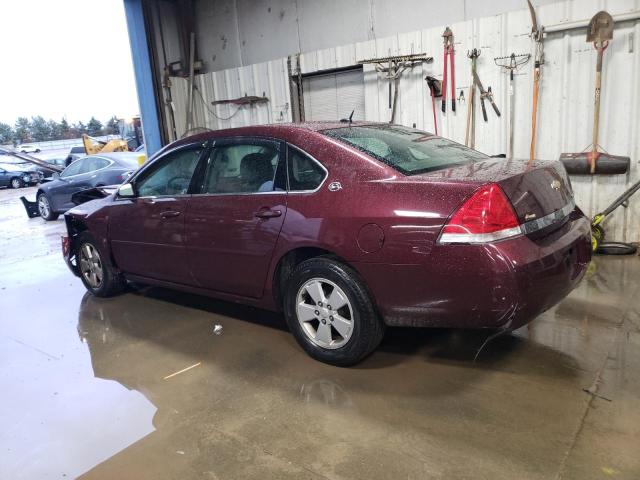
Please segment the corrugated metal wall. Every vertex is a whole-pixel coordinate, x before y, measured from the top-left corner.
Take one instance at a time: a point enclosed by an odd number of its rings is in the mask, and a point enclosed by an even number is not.
[[[640,21],[616,23],[614,38],[605,54],[602,98],[600,144],[611,153],[630,156],[632,160],[631,175],[586,177],[571,177],[578,204],[590,216],[602,210],[639,176],[640,145]],[[557,159],[561,152],[581,151],[590,145],[596,52],[585,40],[586,31],[582,29],[547,35],[545,42],[545,62],[542,76],[537,153],[538,158]],[[493,58],[514,53],[532,53],[529,12],[525,9],[450,25],[455,35],[456,57],[456,87],[467,95],[471,78],[467,50],[479,47],[478,73],[485,86],[491,86],[503,115],[499,118],[488,108],[489,121],[484,123],[478,107],[476,123],[476,149],[490,154],[505,153],[508,111],[507,77],[494,63]],[[195,125],[214,129],[291,120],[290,98],[286,59],[197,76],[196,82],[205,102],[195,93]],[[406,72],[401,79],[396,122],[433,132],[431,102],[424,77],[428,74],[441,78],[443,58],[442,47],[443,26],[304,54],[300,58],[302,73],[308,73],[353,65],[359,60],[392,54],[425,53],[434,56],[434,62]],[[537,7],[539,21],[543,26],[586,19],[602,9],[614,15],[640,10],[640,0],[574,0]],[[531,61],[516,75],[516,107],[515,156],[524,158],[528,156],[531,121],[532,65]],[[388,86],[371,65],[365,65],[365,119],[373,121],[389,121]],[[640,241],[640,197],[632,200],[629,208],[616,211],[606,224],[608,238],[629,241]],[[464,103],[455,115],[438,112],[439,134],[463,143],[467,109]],[[173,78],[172,92],[179,136],[185,131],[187,81]],[[263,93],[271,99],[269,103],[239,110],[234,106],[211,106],[210,101]]]

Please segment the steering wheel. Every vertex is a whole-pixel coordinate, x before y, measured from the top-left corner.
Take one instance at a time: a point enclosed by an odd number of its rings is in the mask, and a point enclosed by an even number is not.
[[[178,175],[171,178],[167,183],[167,188],[169,192],[166,193],[175,192],[181,192],[184,190],[188,189],[189,184],[191,180],[191,178],[187,176]],[[177,182],[183,182],[176,185],[173,184]]]

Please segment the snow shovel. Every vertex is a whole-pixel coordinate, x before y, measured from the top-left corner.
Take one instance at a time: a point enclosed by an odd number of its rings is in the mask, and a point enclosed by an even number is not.
[[[597,51],[596,77],[594,107],[594,118],[591,151],[576,153],[562,153],[559,157],[569,174],[624,174],[629,170],[630,158],[626,156],[615,156],[598,150],[599,115],[601,94],[601,77],[604,52],[613,36],[613,20],[610,14],[605,11],[600,11],[590,20],[587,31],[587,43],[593,43]]]

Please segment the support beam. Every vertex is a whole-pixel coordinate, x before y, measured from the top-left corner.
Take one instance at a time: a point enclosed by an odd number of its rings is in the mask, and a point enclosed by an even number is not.
[[[143,10],[142,0],[124,0],[126,18],[135,76],[136,86],[147,155],[148,159],[162,147],[158,112],[154,92],[153,76]]]

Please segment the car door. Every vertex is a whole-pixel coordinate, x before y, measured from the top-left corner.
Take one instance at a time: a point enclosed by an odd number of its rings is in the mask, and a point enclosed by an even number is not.
[[[193,284],[186,260],[184,238],[186,204],[190,196],[190,185],[199,159],[204,149],[204,144],[199,144],[182,147],[164,154],[138,173],[132,180],[135,198],[116,198],[109,211],[109,229],[112,253],[118,266],[125,272],[150,278],[184,284]]]
[[[52,207],[55,211],[63,211],[71,208],[75,205],[71,201],[71,195],[80,189],[78,183],[78,179],[82,172],[88,166],[84,163],[89,157],[70,164],[60,175],[59,178],[47,186],[47,190]]]
[[[194,279],[201,287],[243,296],[257,298],[261,297],[275,245],[281,230],[287,209],[286,172],[281,143],[273,140],[253,138],[218,140],[203,161],[201,180],[189,202],[186,219],[186,246],[188,262]]]
[[[5,169],[1,168],[0,169],[0,186],[8,186],[9,184],[9,177],[8,173]]]

